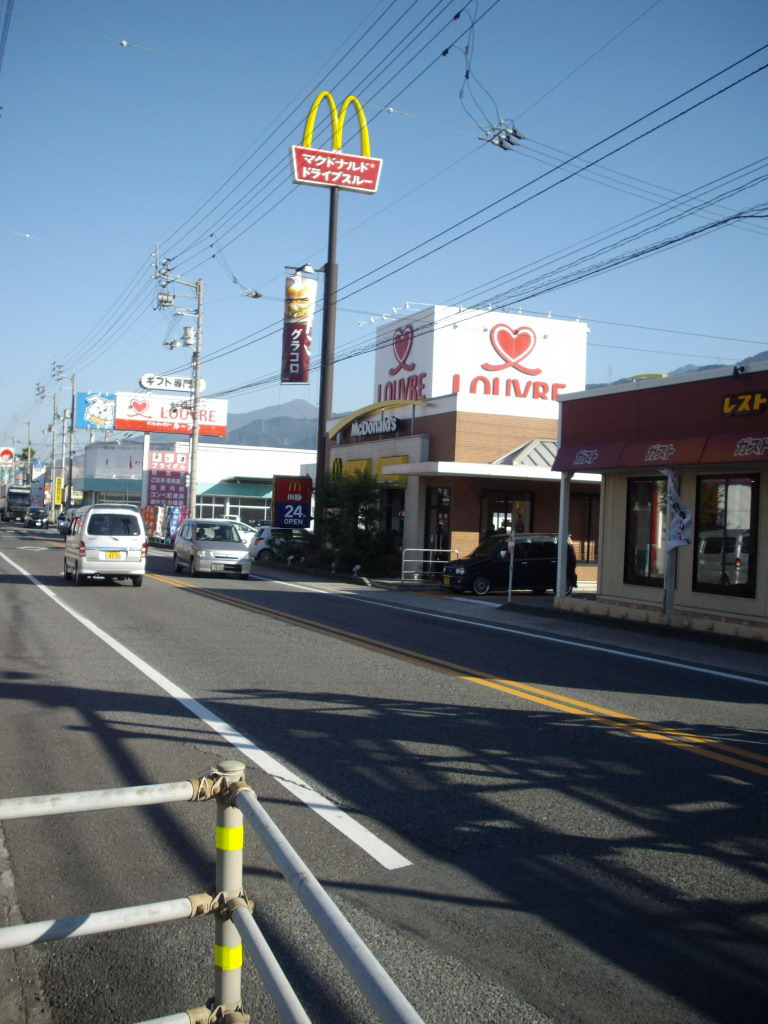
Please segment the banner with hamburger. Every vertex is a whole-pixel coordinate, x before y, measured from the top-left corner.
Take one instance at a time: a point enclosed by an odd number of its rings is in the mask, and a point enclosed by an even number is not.
[[[317,289],[317,280],[306,277],[299,271],[292,271],[286,274],[285,298],[281,374],[281,383],[308,383],[311,345],[311,335]]]

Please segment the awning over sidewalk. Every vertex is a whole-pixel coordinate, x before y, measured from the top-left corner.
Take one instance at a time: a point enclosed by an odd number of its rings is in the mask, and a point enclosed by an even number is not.
[[[705,435],[686,437],[658,438],[560,447],[552,468],[559,472],[588,471],[622,468],[657,468],[663,466],[768,461],[768,437],[759,432],[756,436],[750,433]]]

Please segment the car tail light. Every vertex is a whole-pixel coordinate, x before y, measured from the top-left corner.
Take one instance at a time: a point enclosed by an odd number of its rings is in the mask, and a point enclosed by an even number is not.
[[[740,569],[741,565],[741,561],[740,557],[736,557],[735,562],[735,567],[737,570]]]
[[[86,555],[86,547],[85,542],[81,540],[79,546],[79,553],[81,557],[85,557]]]
[[[141,557],[145,559],[147,552],[147,545],[146,541],[142,543],[141,552]]]

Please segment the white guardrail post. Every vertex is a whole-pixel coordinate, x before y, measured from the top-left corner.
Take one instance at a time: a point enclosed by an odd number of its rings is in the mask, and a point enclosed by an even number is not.
[[[237,761],[223,761],[216,766],[215,772],[227,785],[217,797],[216,830],[216,884],[217,897],[222,907],[229,900],[243,897],[243,849],[244,837],[243,814],[229,802],[228,786],[244,779],[245,765]],[[229,914],[218,912],[215,917],[215,943],[214,1006],[231,1021],[246,1020],[242,1013],[241,983],[243,952],[239,933]]]

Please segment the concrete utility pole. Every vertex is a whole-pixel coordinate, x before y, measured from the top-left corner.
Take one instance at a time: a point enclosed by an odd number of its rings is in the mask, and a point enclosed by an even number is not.
[[[192,431],[190,441],[190,455],[188,501],[189,517],[196,516],[198,445],[199,435],[201,366],[203,320],[203,281],[199,280],[195,283],[196,305],[196,327],[192,359],[193,377],[192,412]]]
[[[28,435],[26,467],[26,482],[30,487],[32,483],[32,458],[31,435],[31,421],[25,421],[28,428]]]

